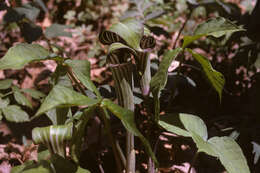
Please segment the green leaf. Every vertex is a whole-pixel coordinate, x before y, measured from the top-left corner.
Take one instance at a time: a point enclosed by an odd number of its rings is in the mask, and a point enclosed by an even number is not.
[[[29,165],[25,167],[22,171],[22,173],[55,173],[55,172],[52,167],[50,163],[48,162],[50,161],[42,160],[38,163]]]
[[[38,16],[40,12],[40,10],[38,8],[31,6],[29,3],[24,5],[21,7],[17,7],[13,9],[21,15],[23,15],[28,19],[32,21],[35,21]]]
[[[222,96],[222,91],[224,87],[225,81],[225,79],[223,75],[219,72],[213,69],[209,60],[205,57],[204,56],[197,53],[192,50],[187,48],[186,50],[190,53],[191,53],[195,60],[199,62],[203,69],[203,70],[205,73],[210,82],[216,91],[218,92],[220,100],[221,100]]]
[[[249,167],[248,167],[246,159],[240,147],[235,141],[235,140],[229,137],[214,137],[208,140],[215,152],[218,156],[219,159],[227,171],[227,172],[232,173],[237,173],[238,171],[242,173],[250,173]]]
[[[135,124],[134,116],[134,112],[133,112],[118,105],[107,99],[104,99],[101,104],[101,107],[106,108],[121,120],[125,128],[130,132],[136,136],[138,136],[144,145],[147,152],[156,164],[158,165],[158,162],[155,156],[149,143],[139,130],[137,128]]]
[[[169,51],[165,53],[161,62],[160,63],[159,68],[155,75],[152,78],[150,83],[151,89],[153,93],[157,93],[158,92],[165,87],[166,83],[167,83],[168,69],[171,63],[178,55],[182,50],[182,48],[177,48],[177,49]]]
[[[161,16],[166,13],[164,12],[166,11],[161,10],[158,10],[154,11],[146,15],[145,18],[146,21],[149,20],[160,17]]]
[[[209,143],[207,141],[208,135],[206,126],[202,119],[201,119],[197,116],[192,115],[190,114],[180,113],[176,115],[171,114],[162,116],[161,117],[159,123],[162,127],[168,131],[184,137],[192,137],[193,141],[195,142],[198,149],[198,152],[204,152],[213,156],[217,156],[216,155]]]
[[[29,63],[33,61],[37,61],[45,59],[49,54],[48,50],[37,44],[32,44],[20,43],[9,49],[8,51],[2,59],[0,59],[0,70],[9,69],[20,69],[22,68]]]
[[[101,33],[99,38],[102,43],[105,44],[111,44],[117,42],[122,42],[122,40],[127,43],[127,45],[134,49],[139,51],[141,50],[140,45],[140,41],[142,37],[143,31],[143,24],[139,21],[133,18],[129,18],[122,21],[112,25],[109,30],[110,31],[105,31]]]
[[[0,121],[1,121],[3,117],[1,109],[0,110]]]
[[[14,84],[11,88],[13,92],[17,92],[15,91],[19,92],[20,90],[21,89],[17,86],[15,85]]]
[[[165,53],[161,62],[159,66],[159,68],[155,75],[152,78],[150,83],[150,87],[153,94],[155,105],[155,121],[158,121],[159,119],[159,110],[160,112],[159,99],[160,91],[164,88],[167,82],[168,73],[168,69],[171,63],[179,54],[182,50],[182,48],[178,48],[173,50],[172,50]]]
[[[254,64],[254,65],[256,68],[260,68],[260,53],[258,53],[257,56],[257,58]]]
[[[219,37],[239,31],[243,31],[245,30],[236,25],[227,19],[226,19],[222,17],[218,17],[216,18],[212,18],[208,20],[203,23],[199,24],[195,30],[193,36],[186,36],[184,37],[183,48],[187,47],[189,44],[198,39],[204,36],[211,36],[219,38]]]
[[[0,109],[7,107],[9,105],[10,101],[8,98],[4,99],[0,98]]]
[[[38,149],[37,157],[38,161],[42,160],[46,160],[50,158],[50,151],[47,149],[43,150],[39,150],[41,146],[42,147],[44,146],[40,145]]]
[[[18,106],[14,105],[9,105],[11,106],[8,106],[2,109],[4,115],[7,120],[13,122],[25,122],[29,121],[29,115],[25,112]]]
[[[160,126],[161,126],[168,131],[181,136],[187,137],[191,137],[190,133],[183,129],[178,126],[182,126],[180,125],[182,124],[178,125],[180,124],[177,125],[173,125],[173,123],[176,123],[177,124],[177,122],[170,123],[169,120],[162,119],[165,117],[163,116],[159,122],[158,122]]]
[[[218,38],[224,35],[239,31],[243,31],[244,29],[241,28],[230,21],[229,20],[222,17],[218,17],[210,19],[203,23],[198,25],[195,31],[194,30],[194,35],[205,35],[209,36],[210,35]]]
[[[212,147],[208,142],[208,141],[205,140],[200,136],[196,134],[198,133],[194,132],[191,131],[190,133],[191,133],[193,141],[195,142],[198,149],[198,152],[204,152],[208,154],[209,155],[216,157],[218,157],[218,156],[215,151]]]
[[[208,140],[207,139],[207,130],[205,125],[203,121],[198,117],[192,115],[184,114],[180,114],[177,118],[172,115],[165,118],[159,121],[159,124],[167,130],[173,133],[184,136],[188,137],[192,137],[193,141],[195,142],[199,152],[204,152],[212,156],[219,158],[221,162],[229,173],[236,173],[237,171],[245,173],[249,173],[249,169],[247,165],[246,160],[238,144],[234,140],[233,138],[229,137],[214,137]]]
[[[61,85],[69,88],[73,88],[73,86],[70,79],[68,75],[68,67],[62,63],[63,64],[58,64],[58,66],[56,68],[54,73],[52,74],[50,83],[54,86],[55,85]]]
[[[142,37],[143,30],[143,26],[141,22],[133,18],[129,18],[114,25],[113,24],[109,30],[117,34],[122,38],[125,40],[128,45],[136,50],[141,50],[140,47],[140,41]]]
[[[37,144],[43,144],[48,147],[49,150],[51,154],[58,154],[63,157],[65,158],[66,156],[65,148],[66,146],[66,142],[70,141],[72,138],[73,129],[73,125],[71,122],[70,124],[64,125],[59,125],[44,127],[40,128],[38,127],[33,129],[32,134],[33,141]]]
[[[182,49],[183,48],[184,49],[185,48],[194,41],[199,39],[200,38],[204,36],[202,35],[197,35],[193,36],[184,36],[183,41]]]
[[[17,102],[22,105],[25,106],[32,108],[32,104],[31,103],[25,96],[26,95],[24,95],[19,91],[15,91],[14,93],[14,97]]]
[[[29,94],[32,98],[36,99],[40,99],[46,96],[45,94],[40,91],[34,89],[28,88],[24,89],[21,89],[22,92]]]
[[[48,13],[48,9],[47,8],[42,0],[34,0],[36,4],[38,4],[42,9],[42,11],[43,9],[45,13]]]
[[[45,34],[47,38],[60,37],[58,36],[72,37],[72,34],[63,30],[70,28],[69,26],[59,24],[55,23],[50,26],[51,27],[46,28],[45,33]]]
[[[241,10],[236,6],[234,6],[234,4],[226,2],[228,1],[214,0],[205,0],[203,1],[198,1],[198,3],[193,5],[197,5],[205,7],[207,11],[207,13],[211,13],[216,12],[221,16],[226,16],[230,15],[235,14]],[[245,2],[244,0],[242,3]],[[191,0],[193,1],[195,0]]]
[[[139,12],[135,10],[127,10],[120,18],[120,20],[124,20],[128,18],[132,18],[135,17],[140,16],[140,12]]]
[[[10,88],[12,84],[13,80],[11,79],[4,79],[6,80],[1,80],[0,83],[0,88],[1,90]]]
[[[64,62],[71,67],[73,72],[80,82],[88,89],[93,92],[100,98],[101,98],[101,96],[99,92],[94,84],[91,79],[90,74],[90,62],[87,60],[68,60]]]
[[[180,119],[183,124],[185,128],[186,129],[190,132],[195,132],[197,134],[205,141],[208,139],[207,127],[206,126],[202,119],[197,116],[192,115],[190,114],[186,114],[182,113],[181,115],[180,113]]]
[[[179,135],[187,137],[192,137],[192,134],[189,132],[193,132],[200,136],[204,141],[206,141],[208,137],[207,128],[205,124],[202,119],[201,119],[197,116],[192,115],[190,114],[181,113],[177,114],[170,114],[162,116],[160,118],[159,124],[166,130],[176,134]]]
[[[42,114],[47,111],[52,109],[56,107],[65,107],[76,106],[80,106],[84,105],[89,106],[93,105],[99,102],[99,100],[92,99],[85,96],[75,91],[74,90],[61,85],[56,85],[45,99],[41,106],[35,115],[34,118]]]
[[[20,173],[27,167],[33,165],[34,162],[31,160],[29,161],[24,162],[22,165],[20,165],[12,167],[11,172],[12,173]]]

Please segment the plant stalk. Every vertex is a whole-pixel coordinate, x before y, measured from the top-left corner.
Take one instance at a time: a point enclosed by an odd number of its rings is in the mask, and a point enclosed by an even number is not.
[[[148,51],[141,52],[137,55],[139,55],[138,58],[139,60],[137,64],[138,68],[138,69],[141,73],[140,85],[141,87],[142,95],[146,98],[149,96],[150,90],[151,72],[150,66],[149,49],[151,49],[155,47],[156,42],[154,38],[147,33],[145,33],[149,35],[144,35],[140,42],[140,45],[142,49],[146,49]],[[148,159],[148,172],[151,173],[155,173],[155,164],[150,156]],[[150,135],[148,135],[150,139],[151,139],[154,138]],[[151,131],[148,133],[151,134]],[[144,100],[147,101],[146,99]]]
[[[116,143],[117,150],[120,156],[122,162],[125,168],[126,166],[126,160],[122,150],[120,146],[118,141],[117,140],[115,141]]]
[[[198,157],[199,153],[198,151],[197,151],[194,156],[191,163],[189,168],[188,173],[191,173],[191,169],[194,165]]]
[[[73,82],[75,82],[76,85],[80,92],[84,95],[86,95],[86,94],[83,87],[82,87],[80,83],[75,76],[72,71],[70,67],[68,67],[68,74],[70,78],[71,78]]]
[[[145,52],[147,53],[140,53],[140,59],[143,59],[141,63],[140,64],[142,70],[142,74],[143,73],[141,77],[140,82],[141,89],[143,96],[148,96],[150,91],[151,72],[150,68],[150,64],[149,53]]]
[[[114,77],[116,90],[119,105],[132,111],[134,111],[134,100],[132,88],[133,88],[133,71],[131,62],[129,62],[121,64],[119,63],[117,57],[110,56],[110,59],[108,59],[112,65],[110,66],[112,73],[113,79]],[[126,133],[126,173],[135,173],[135,158],[134,139],[134,135],[128,131]]]
[[[112,146],[112,148],[114,155],[117,167],[117,172],[120,173],[121,173],[124,167],[123,167],[122,163],[123,162],[124,158],[121,158],[120,151],[118,151],[118,146],[117,148],[115,140],[112,134],[110,124],[106,116],[107,114],[106,110],[104,110],[101,108],[99,108],[99,112],[100,112],[104,121],[105,127]],[[86,94],[83,87],[81,85],[73,73],[71,69],[71,68],[68,67],[68,74],[72,81],[75,82],[75,83],[79,90],[83,95],[87,95]],[[103,171],[103,169],[101,165],[98,166],[102,168]],[[121,159],[121,160],[119,159],[120,157]],[[122,160],[122,162],[121,161]]]
[[[180,29],[180,30],[175,41],[173,45],[173,49],[175,49],[178,41],[180,37],[180,36],[184,29],[187,23],[191,16],[192,12],[189,12],[189,13],[185,21]]]

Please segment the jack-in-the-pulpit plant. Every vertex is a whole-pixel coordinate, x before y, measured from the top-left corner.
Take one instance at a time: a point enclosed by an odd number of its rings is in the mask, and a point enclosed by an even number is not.
[[[135,19],[130,18],[118,23],[111,26],[110,30],[102,32],[99,37],[100,41],[104,44],[110,45],[108,54],[107,59],[107,63],[111,70],[113,78],[115,82],[116,92],[118,100],[119,105],[134,112],[134,101],[133,88],[134,84],[133,75],[133,68],[137,69],[142,93],[146,97],[149,93],[149,83],[151,78],[150,67],[149,50],[155,46],[155,41],[153,37],[148,35],[149,33],[148,29],[144,27],[143,23]],[[127,131],[126,142],[126,173],[135,172],[135,158],[134,139],[134,135],[128,132]]]
[[[172,61],[179,56],[185,56],[184,52],[190,53],[195,60],[201,65],[203,73],[218,94],[220,101],[225,82],[224,75],[214,69],[208,58],[187,47],[192,43],[202,37],[210,36],[219,37],[243,30],[225,18],[219,17],[210,19],[198,26],[192,36],[184,36],[182,46],[165,52],[155,75],[151,77],[149,52],[155,47],[155,40],[144,22],[149,19],[142,16],[146,19],[128,18],[112,25],[108,30],[102,31],[99,36],[99,40],[102,44],[109,45],[106,60],[107,67],[111,70],[117,97],[117,104],[111,100],[102,97],[100,92],[90,78],[90,62],[86,60],[75,60],[71,57],[64,57],[62,52],[58,54],[51,52],[52,44],[48,49],[36,44],[19,43],[10,48],[4,57],[0,59],[0,70],[11,69],[21,69],[30,63],[48,60],[54,60],[57,66],[50,80],[52,87],[47,96],[35,90],[20,89],[12,84],[11,80],[0,81],[0,90],[10,88],[12,92],[1,95],[1,100],[0,110],[8,121],[19,122],[29,121],[43,115],[47,116],[52,122],[51,126],[34,128],[32,132],[32,137],[35,144],[39,144],[38,161],[26,161],[23,165],[14,167],[11,173],[26,172],[41,172],[54,173],[58,172],[73,173],[88,173],[89,171],[78,166],[85,134],[85,128],[90,118],[94,116],[99,116],[103,123],[111,145],[117,167],[117,172],[135,173],[137,166],[135,136],[139,138],[143,145],[148,156],[148,173],[154,173],[159,166],[160,160],[156,159],[151,143],[138,129],[135,123],[135,106],[133,90],[135,85],[140,86],[143,101],[152,100],[154,106],[149,108],[152,113],[152,125],[184,137],[191,137],[198,148],[197,153],[203,152],[218,158],[229,173],[241,172],[246,173],[250,172],[245,158],[241,149],[234,139],[230,137],[209,137],[205,123],[198,116],[182,113],[164,113],[167,115],[160,115],[160,94],[166,85],[168,74],[168,69]],[[13,94],[18,104],[28,107],[32,106],[22,93],[28,93],[33,97],[41,100],[41,104],[35,115],[31,118],[19,107],[15,105],[9,105],[8,95]],[[124,152],[111,130],[110,118],[111,114],[120,119],[126,130],[126,151]],[[94,96],[90,98],[85,90],[90,91]],[[71,110],[71,107],[78,107],[76,112]],[[134,85],[134,81],[139,82]]]

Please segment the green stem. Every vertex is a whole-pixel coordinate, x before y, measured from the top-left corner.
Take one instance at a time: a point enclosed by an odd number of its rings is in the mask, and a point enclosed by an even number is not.
[[[114,152],[114,157],[116,161],[117,168],[117,172],[120,173],[122,172],[123,168],[121,161],[119,159],[120,157],[122,161],[124,159],[122,158],[121,157],[120,152],[119,152],[115,142],[115,140],[112,134],[110,124],[107,118],[107,113],[105,109],[99,108],[99,112],[102,114],[102,118],[103,118],[106,130],[112,146],[113,154]],[[68,67],[68,74],[71,79],[76,85],[80,91],[83,95],[87,95],[86,94],[83,87],[81,85],[73,73],[70,67]]]
[[[77,79],[72,70],[71,67],[67,66],[68,70],[68,74],[71,79],[76,85],[79,90],[82,94],[86,95],[84,87],[83,88],[79,80]],[[93,91],[96,95],[99,100],[103,99],[102,98],[102,97],[100,93],[93,83],[92,83],[94,87]]]
[[[116,139],[115,143],[116,143],[117,150],[120,156],[122,162],[125,168],[126,166],[126,159],[120,146],[118,141]]]
[[[180,36],[184,29],[188,21],[191,17],[192,12],[190,11],[185,21],[180,29],[180,30],[176,39],[174,43],[173,48],[174,50],[176,47],[176,45],[178,41]],[[181,58],[178,71],[178,73],[177,71],[178,75],[180,75],[182,63],[183,63],[184,55],[184,49],[185,51],[184,47],[182,51],[180,54],[181,54]]]
[[[115,81],[116,92],[117,94],[119,105],[132,111],[134,111],[134,98],[132,89],[133,87],[133,75],[132,66],[131,62],[122,64],[116,64],[117,61],[118,61],[117,57],[113,57],[111,56],[109,60],[113,64],[115,64],[110,66],[111,72],[112,70],[112,75]],[[126,139],[126,173],[135,173],[135,158],[134,139],[134,135],[128,131],[127,130]]]
[[[180,36],[184,29],[187,23],[191,16],[192,12],[189,12],[188,16],[180,29],[180,30],[174,43],[173,48],[174,50],[176,47],[176,45],[180,37]]]
[[[180,57],[180,62],[177,73],[179,76],[181,72],[181,67],[183,63],[184,57],[184,50],[186,49],[183,49],[180,54],[181,59]]]
[[[148,162],[148,173],[155,173],[155,166],[154,162],[153,162],[151,157],[149,157]]]
[[[188,172],[189,173],[191,172],[191,169],[194,165],[198,157],[199,153],[198,151],[197,151],[194,156],[190,165]]]
[[[140,65],[141,67],[139,68],[143,68],[143,70],[140,81],[141,89],[143,96],[147,96],[149,95],[150,87],[151,76],[150,65],[149,53],[145,52],[147,53],[142,53],[138,54],[141,56],[139,57],[141,60]]]
[[[9,95],[14,93],[15,92],[11,91],[7,93],[2,96],[2,98],[3,98]]]
[[[128,131],[127,130],[126,141],[127,157],[126,169],[126,173],[135,173],[135,156],[134,141],[134,135]]]
[[[74,83],[75,83],[79,90],[83,95],[86,95],[84,88],[82,87],[80,83],[77,79],[73,73],[71,68],[68,66],[67,65],[68,71],[68,75]],[[52,46],[49,39],[44,36],[44,38],[48,45],[49,49],[53,48],[52,47]],[[63,61],[65,61],[66,59],[70,59],[68,58],[63,58]],[[59,62],[55,61],[59,64],[59,63],[63,63],[61,62]],[[57,57],[59,57],[58,55]]]
[[[154,114],[153,121],[154,122],[157,124],[159,120],[160,112],[160,103],[159,96],[159,92],[158,91],[155,93],[153,93],[154,97],[154,106],[155,110]]]
[[[70,67],[68,67],[68,74],[71,79],[76,85],[80,92],[84,95],[86,95],[84,88],[83,88],[73,73]]]

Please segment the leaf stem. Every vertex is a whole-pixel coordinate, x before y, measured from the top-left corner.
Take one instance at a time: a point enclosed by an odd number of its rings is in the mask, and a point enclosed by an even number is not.
[[[185,67],[191,68],[198,71],[202,72],[202,69],[199,68],[193,65],[187,64],[182,63],[182,66]]]
[[[82,87],[80,83],[75,76],[72,71],[70,67],[68,67],[68,74],[72,81],[75,82],[75,83],[79,90],[83,95],[86,95],[84,88]]]
[[[14,93],[15,92],[11,91],[7,93],[2,96],[2,98]]]
[[[154,130],[150,128],[150,132],[151,131],[149,134],[150,138],[149,142],[150,141],[154,140],[155,141],[153,149],[153,153],[156,155],[158,145],[160,140],[159,141],[159,136],[161,136],[157,133],[152,133],[154,134],[150,133],[155,131]],[[148,173],[156,173],[157,170],[156,169],[155,164],[151,157],[149,157],[148,160]]]
[[[127,160],[126,167],[126,173],[135,173],[132,171],[135,171],[135,156],[134,141],[134,136],[131,132],[127,131],[126,138],[127,159],[126,162]]]
[[[116,146],[119,154],[122,162],[124,166],[125,168],[126,166],[126,159],[120,146],[118,141],[116,140],[115,139]]]
[[[179,76],[181,72],[182,63],[183,65],[184,55],[184,49],[183,49],[180,54],[180,62],[179,67],[177,73]]]
[[[175,49],[178,41],[180,37],[180,36],[184,29],[187,23],[190,18],[192,13],[190,11],[188,15],[188,16],[180,29],[180,30],[175,41],[173,45],[173,49]]]
[[[199,153],[198,151],[197,151],[194,156],[192,160],[189,168],[188,173],[191,173],[191,169],[194,165],[198,157]]]

